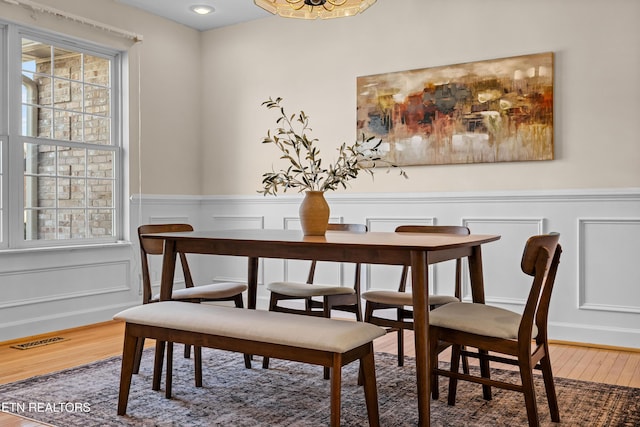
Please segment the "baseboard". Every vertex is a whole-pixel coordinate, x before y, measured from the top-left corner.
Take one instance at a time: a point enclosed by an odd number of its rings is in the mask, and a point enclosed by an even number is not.
[[[95,308],[90,310],[80,310],[35,318],[31,318],[23,321],[6,323],[0,325],[0,338],[5,343],[18,340],[22,341],[27,337],[35,337],[46,336],[66,330],[74,330],[77,328],[87,327],[105,322],[110,321],[115,313],[135,305],[129,302],[120,304]]]

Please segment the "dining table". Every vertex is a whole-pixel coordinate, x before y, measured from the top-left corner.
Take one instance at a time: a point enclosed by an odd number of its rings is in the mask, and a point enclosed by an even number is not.
[[[164,240],[164,251],[161,281],[160,300],[170,300],[174,279],[177,253],[190,253],[246,257],[248,261],[247,279],[248,291],[248,308],[255,310],[257,299],[259,258],[310,260],[410,266],[414,316],[414,330],[419,426],[430,426],[430,387],[428,339],[429,311],[429,281],[428,266],[439,262],[466,257],[468,262],[470,284],[473,302],[484,303],[484,289],[481,248],[483,244],[501,239],[499,235],[464,235],[419,233],[373,232],[360,233],[341,231],[327,231],[324,236],[306,236],[299,230],[265,229],[235,229],[231,230],[199,231],[149,234],[144,237]]]

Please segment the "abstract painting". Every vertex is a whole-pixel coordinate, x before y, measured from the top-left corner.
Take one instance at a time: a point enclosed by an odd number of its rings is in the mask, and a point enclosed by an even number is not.
[[[421,69],[357,77],[357,134],[380,138],[386,153],[383,159],[400,166],[547,160],[554,159],[553,126],[553,52],[544,53]]]

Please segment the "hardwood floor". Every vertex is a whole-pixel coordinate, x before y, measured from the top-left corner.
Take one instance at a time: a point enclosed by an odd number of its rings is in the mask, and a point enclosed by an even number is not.
[[[565,378],[640,388],[640,349],[608,348],[584,346],[571,343],[551,342],[550,347],[550,353],[554,377]],[[380,338],[374,343],[376,351],[397,354],[396,347],[396,334],[389,334]],[[414,357],[413,337],[409,331],[405,331],[405,355]],[[517,367],[502,364],[492,363],[492,367],[507,369],[517,369]],[[439,359],[449,361],[450,355],[448,350],[441,354]],[[477,360],[471,359],[470,364],[477,364]]]
[[[124,328],[122,323],[114,322],[107,322],[91,326],[8,342],[0,343],[0,384],[3,384],[80,365],[121,354]],[[554,376],[560,377],[640,388],[640,350],[584,347],[565,343],[553,343],[550,350]],[[0,427],[39,427],[47,425],[0,412]],[[10,345],[53,336],[65,338],[63,341],[27,350],[13,349]],[[385,352],[396,354],[396,334],[389,334],[375,341],[374,345],[377,352]],[[407,356],[414,356],[412,332],[406,331],[405,352]],[[449,354],[446,352],[441,355],[441,360],[448,360]],[[147,340],[147,346],[153,346],[153,340]],[[508,369],[513,369],[512,365],[499,366]]]

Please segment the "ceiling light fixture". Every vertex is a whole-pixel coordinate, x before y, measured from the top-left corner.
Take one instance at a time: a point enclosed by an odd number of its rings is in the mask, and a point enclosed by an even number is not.
[[[336,18],[356,15],[363,11],[376,2],[376,0],[254,0],[255,4],[273,14],[277,14],[283,17],[306,19],[315,19],[319,18],[323,19]]]
[[[194,5],[190,7],[190,10],[198,14],[202,15],[206,15],[212,13],[215,9],[211,6],[205,5]]]

